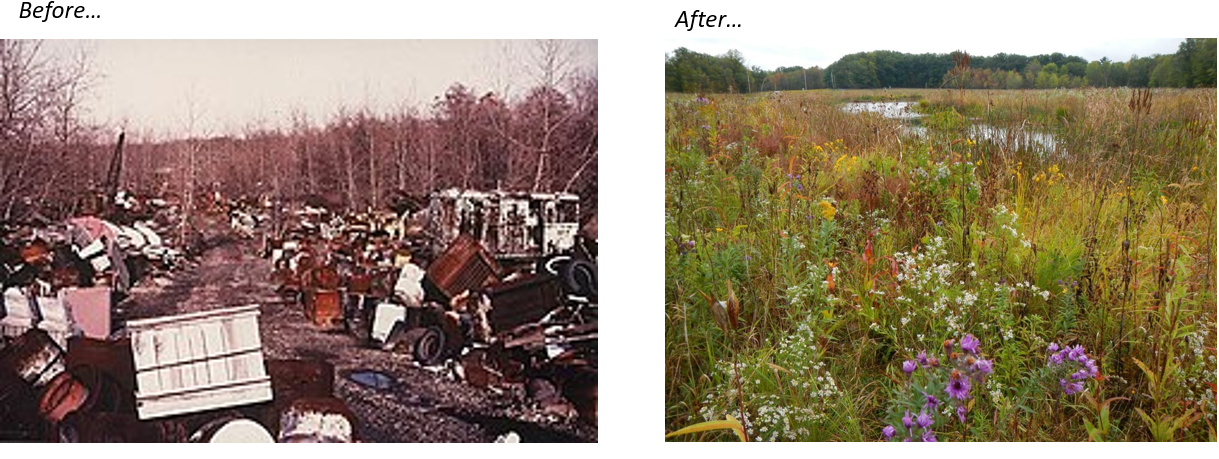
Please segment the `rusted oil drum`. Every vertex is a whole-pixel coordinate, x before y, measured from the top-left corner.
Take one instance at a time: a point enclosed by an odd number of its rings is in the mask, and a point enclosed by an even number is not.
[[[72,368],[69,372],[73,378],[83,384],[88,391],[88,397],[81,409],[90,411],[101,412],[130,413],[134,412],[134,394],[125,389],[111,374],[97,367],[90,365],[81,365]]]
[[[167,442],[178,443],[186,441],[187,433],[182,423],[171,420],[141,421],[133,414],[78,411],[67,415],[64,420],[56,425],[56,440],[63,443],[154,443]]]
[[[356,416],[341,400],[331,397],[322,398],[301,398],[292,403],[280,414],[279,442],[288,443],[350,443],[354,441],[354,433],[356,426]]]
[[[249,419],[233,417],[224,417],[209,422],[191,434],[188,441],[192,443],[275,443],[274,438],[261,424]]]
[[[35,388],[42,387],[64,371],[63,350],[51,338],[46,332],[40,329],[31,329],[20,336],[9,345],[0,356],[0,371],[10,371]]]
[[[307,292],[305,308],[306,308],[305,315],[316,325],[326,327],[332,327],[341,324],[343,316],[342,305],[342,297],[339,291],[335,290],[326,290],[318,289]]]
[[[39,401],[39,414],[48,421],[54,423],[62,421],[68,414],[78,410],[85,404],[89,396],[89,390],[69,373],[64,372],[58,375],[49,383],[44,388]]]

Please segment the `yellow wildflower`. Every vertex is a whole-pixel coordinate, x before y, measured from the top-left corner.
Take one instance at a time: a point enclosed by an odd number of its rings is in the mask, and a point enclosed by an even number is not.
[[[823,200],[818,204],[822,217],[828,220],[832,221],[836,213],[836,208],[827,200]]]
[[[716,229],[717,232],[722,232],[724,228],[718,227]]]
[[[1160,199],[1162,203],[1162,204],[1166,206],[1168,202],[1167,198],[1161,194]]]

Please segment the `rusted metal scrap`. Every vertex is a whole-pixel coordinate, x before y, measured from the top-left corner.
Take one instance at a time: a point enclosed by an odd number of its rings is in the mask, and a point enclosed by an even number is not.
[[[451,298],[465,291],[478,291],[484,287],[498,282],[501,276],[501,268],[494,258],[478,241],[466,235],[461,235],[454,240],[443,254],[429,265],[426,279],[433,285],[447,298]]]

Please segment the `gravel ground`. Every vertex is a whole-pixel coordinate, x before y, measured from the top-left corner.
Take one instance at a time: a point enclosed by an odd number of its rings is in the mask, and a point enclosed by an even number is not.
[[[307,321],[301,307],[278,296],[270,280],[270,262],[256,256],[257,245],[254,241],[233,239],[221,233],[212,240],[211,248],[189,267],[160,279],[145,279],[118,308],[118,320],[152,317],[250,304],[261,305],[260,330],[266,359],[310,358],[326,360],[335,366],[335,396],[343,400],[358,417],[357,440],[367,442],[488,442],[509,431],[516,432],[524,442],[550,441],[597,441],[597,428],[577,421],[546,414],[519,390],[497,391],[475,388],[453,378],[451,368],[420,368],[406,356],[360,346],[352,335],[339,331],[323,331]],[[375,369],[392,377],[395,383],[389,389],[374,389],[357,384],[346,378],[353,370]]]

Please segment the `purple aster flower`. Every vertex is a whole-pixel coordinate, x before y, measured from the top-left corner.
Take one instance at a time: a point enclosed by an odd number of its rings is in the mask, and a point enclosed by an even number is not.
[[[712,128],[708,125],[704,125],[701,127],[705,130],[709,130]]]
[[[933,425],[933,420],[932,416],[924,411],[921,411],[916,421],[919,427],[923,429],[927,429]]]
[[[993,371],[993,364],[991,360],[980,359],[973,364],[971,368],[973,371],[985,375],[990,375]]]
[[[961,341],[960,345],[962,349],[972,355],[978,355],[979,351],[980,341],[971,334],[967,334]]]
[[[886,425],[882,430],[882,435],[886,440],[890,439],[894,436],[896,432],[895,428],[891,425]]]
[[[1085,349],[1080,345],[1076,345],[1068,348],[1069,351],[1067,357],[1071,360],[1078,362],[1082,362],[1087,358]]]
[[[797,183],[797,189],[802,191],[803,189],[802,185],[801,183]]]
[[[903,439],[903,442],[911,442],[911,439],[908,437]]]
[[[936,436],[935,436],[934,432],[930,431],[925,431],[922,436],[922,441],[925,442],[937,442]]]
[[[953,351],[954,342],[952,339],[948,339],[943,342],[943,347],[946,355],[947,354],[951,354]]]
[[[957,407],[956,412],[957,415],[961,423],[964,424],[966,421],[965,416],[967,411],[964,405],[962,405]]]
[[[924,408],[926,408],[934,411],[938,406],[940,402],[935,396],[928,394],[924,393],[926,401],[925,402]]]
[[[1054,353],[1049,356],[1049,358],[1047,366],[1055,366],[1063,364],[1063,356],[1059,353]]]
[[[1090,359],[1084,363],[1084,367],[1088,372],[1089,377],[1095,377],[1099,374],[1099,370],[1097,365],[1094,359]]]
[[[1056,343],[1050,343],[1046,350],[1049,352],[1057,352],[1059,349],[1059,345]]]
[[[950,396],[959,400],[965,400],[969,398],[969,393],[971,386],[968,378],[963,376],[958,371],[954,370],[950,381],[944,391]]]
[[[902,370],[909,376],[917,369],[917,365],[915,361],[911,360],[908,360],[903,362],[902,366]]]
[[[1064,379],[1060,379],[1060,385],[1066,395],[1071,395],[1080,392],[1084,390],[1083,384],[1079,382],[1073,382],[1069,383]]]
[[[904,415],[902,419],[903,426],[907,429],[911,429],[914,423],[914,422],[911,416],[911,413],[907,410]]]
[[[925,367],[929,366],[929,360],[925,350],[919,352],[916,356],[916,360],[921,366]]]

